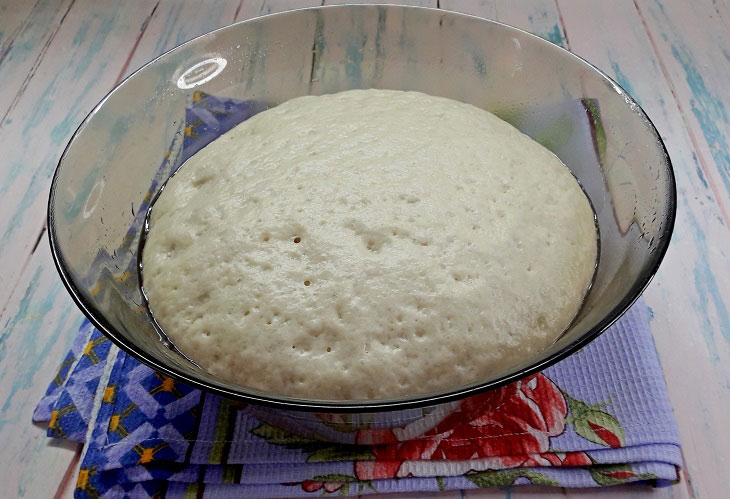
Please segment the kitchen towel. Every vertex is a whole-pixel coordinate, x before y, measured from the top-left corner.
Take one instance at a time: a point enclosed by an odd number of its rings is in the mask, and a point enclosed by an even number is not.
[[[565,487],[603,486],[635,481],[664,486],[677,480],[681,462],[678,435],[649,328],[646,307],[640,301],[603,335],[582,350],[542,372],[502,388],[463,400],[459,408],[420,439],[383,445],[344,445],[303,438],[256,419],[245,406],[195,389],[156,372],[116,348],[86,321],[34,415],[34,420],[48,422],[48,436],[86,442],[75,496],[185,497],[192,492],[206,497],[290,497],[324,493],[417,492],[502,486],[527,483]]]

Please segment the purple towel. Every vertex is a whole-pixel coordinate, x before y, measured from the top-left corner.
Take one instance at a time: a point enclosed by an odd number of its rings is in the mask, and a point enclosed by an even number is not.
[[[629,482],[647,482],[662,486],[677,481],[681,462],[678,435],[649,328],[645,305],[639,302],[607,332],[581,351],[538,374],[498,390],[463,400],[458,411],[450,414],[420,439],[383,445],[341,445],[301,437],[255,419],[248,407],[200,391],[155,372],[122,352],[85,322],[68,356],[36,410],[33,420],[48,422],[49,436],[86,442],[75,497],[103,495],[145,497],[165,493],[171,498],[197,491],[205,497],[289,497],[328,493],[416,492],[501,486],[529,483],[565,487],[603,486]]]
[[[398,431],[365,429],[355,432],[353,446],[299,436],[255,418],[255,409],[205,393],[151,370],[117,348],[85,321],[71,349],[36,410],[32,419],[48,423],[48,436],[86,442],[75,497],[188,497],[283,497],[384,492],[420,492],[531,484],[571,487],[603,486],[632,482],[666,485],[678,480],[681,461],[678,435],[648,323],[646,306],[640,301],[603,335],[582,350],[542,372],[500,389],[465,399],[416,440],[401,440]],[[187,156],[262,107],[197,95],[187,114],[187,126],[195,127],[195,133],[186,134],[182,155]],[[347,423],[322,414],[311,416],[334,428]],[[368,445],[375,438],[388,444]]]

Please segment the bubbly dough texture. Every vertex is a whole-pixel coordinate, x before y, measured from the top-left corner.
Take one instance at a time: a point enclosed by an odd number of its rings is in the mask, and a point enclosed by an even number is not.
[[[413,92],[354,90],[332,95],[299,97],[250,118],[200,151],[170,180],[153,208],[143,257],[144,285],[152,312],[177,347],[210,372],[238,385],[294,397],[337,400],[380,399],[437,391],[477,381],[535,356],[567,327],[578,310],[593,275],[596,256],[596,234],[592,209],[574,177],[555,155],[496,116],[470,105]]]

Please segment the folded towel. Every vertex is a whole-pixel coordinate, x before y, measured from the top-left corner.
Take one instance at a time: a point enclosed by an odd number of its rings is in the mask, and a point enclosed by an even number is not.
[[[564,487],[586,487],[638,482],[662,486],[677,481],[681,461],[678,434],[652,338],[646,308],[641,300],[612,327],[587,347],[548,369],[507,386],[465,399],[426,433],[413,440],[399,440],[397,430],[359,429],[351,446],[300,436],[256,418],[254,408],[205,393],[150,369],[118,349],[86,321],[33,416],[34,421],[48,422],[48,436],[85,442],[75,497],[188,497],[287,497],[329,494],[362,494],[378,492],[419,492],[503,486],[528,483]],[[187,157],[262,106],[196,94],[188,111],[182,157]],[[341,427],[348,422],[326,414],[317,415],[323,424]]]

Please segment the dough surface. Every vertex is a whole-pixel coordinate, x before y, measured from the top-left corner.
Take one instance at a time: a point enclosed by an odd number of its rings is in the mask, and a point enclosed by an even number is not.
[[[194,155],[168,183],[152,210],[143,258],[144,288],[157,321],[180,350],[210,372],[233,383],[273,393],[312,399],[343,400],[383,399],[449,389],[485,378],[535,356],[567,327],[578,310],[592,278],[596,257],[596,234],[592,209],[576,180],[555,155],[499,118],[474,106],[414,92],[355,90],[332,95],[299,97],[250,118]]]

